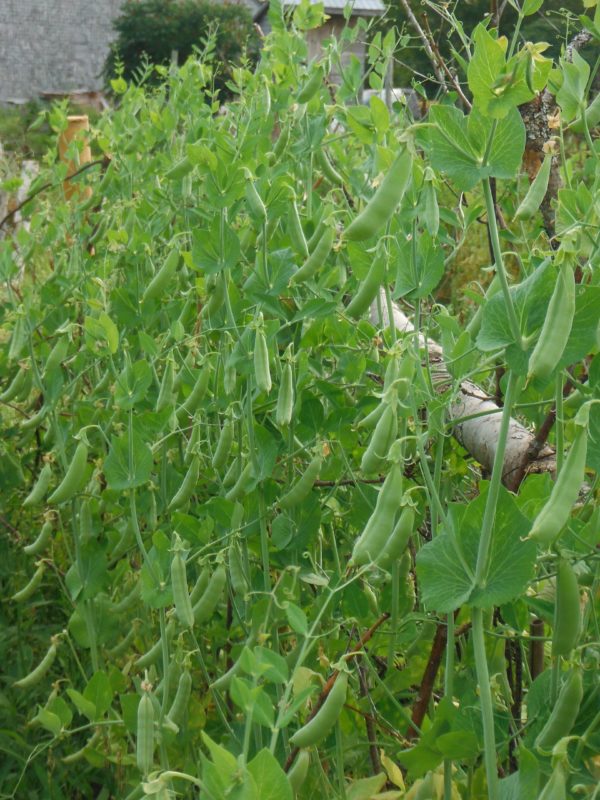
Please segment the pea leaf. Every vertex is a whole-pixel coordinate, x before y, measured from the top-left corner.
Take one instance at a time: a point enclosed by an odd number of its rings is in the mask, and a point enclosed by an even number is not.
[[[95,712],[95,719],[101,719],[110,707],[112,702],[112,688],[107,675],[102,670],[98,670],[92,677],[85,688],[83,695],[86,700],[94,704]]]
[[[152,382],[152,373],[150,365],[145,361],[137,361],[132,365],[128,366],[122,371],[117,379],[115,389],[115,401],[120,408],[127,410],[134,408],[141,400],[145,398],[146,393]]]
[[[148,446],[138,434],[134,431],[132,435],[132,462],[130,468],[129,459],[129,434],[112,438],[109,453],[104,463],[104,474],[109,488],[120,491],[143,485],[149,480],[153,464],[152,452]]]
[[[293,796],[291,785],[278,761],[267,748],[263,748],[248,764],[248,770],[254,779],[259,792],[261,800],[292,800]]]

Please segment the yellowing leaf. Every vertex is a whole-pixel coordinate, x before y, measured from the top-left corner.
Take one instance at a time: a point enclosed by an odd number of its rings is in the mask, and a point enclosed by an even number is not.
[[[389,780],[391,782],[396,786],[404,791],[406,789],[402,773],[400,767],[387,756],[386,755],[383,749],[380,752],[380,757],[381,763],[386,772]]]

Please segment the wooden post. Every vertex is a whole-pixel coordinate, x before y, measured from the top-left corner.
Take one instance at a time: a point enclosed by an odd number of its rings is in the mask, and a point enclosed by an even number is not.
[[[68,126],[59,138],[58,147],[60,160],[68,164],[67,176],[71,176],[84,164],[92,160],[91,151],[86,134],[89,129],[89,119],[87,115],[80,115],[76,116],[68,116]],[[83,201],[92,195],[92,187],[78,187],[72,180],[63,182],[65,197],[69,199],[76,195]],[[79,163],[69,160],[66,154],[69,146],[75,139],[83,139],[84,143],[79,153]]]

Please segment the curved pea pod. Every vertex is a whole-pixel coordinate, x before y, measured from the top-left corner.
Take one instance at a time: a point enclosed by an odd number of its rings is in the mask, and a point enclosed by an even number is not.
[[[345,231],[345,237],[350,240],[360,241],[371,237],[390,220],[402,198],[408,186],[411,177],[412,157],[408,150],[403,149],[393,162],[380,185],[366,206]]]
[[[358,319],[371,305],[385,279],[386,263],[384,257],[376,254],[368,273],[352,300],[346,308],[346,313],[354,319]]]
[[[202,311],[202,316],[212,316],[218,312],[224,304],[227,292],[227,285],[225,273],[221,272],[216,275],[211,277],[207,284],[207,299]]]
[[[295,760],[287,775],[292,790],[295,797],[306,780],[310,763],[310,754],[308,750],[301,750]]]
[[[85,543],[94,537],[92,506],[90,499],[85,499],[81,504],[78,517],[78,533],[80,542]]]
[[[235,594],[243,598],[245,597],[248,587],[242,561],[242,557],[239,545],[236,539],[232,537],[228,550],[228,561],[230,584]]]
[[[269,363],[269,354],[264,330],[261,326],[256,332],[254,352],[254,367],[256,384],[259,390],[267,394],[271,391],[272,385]]]
[[[279,505],[282,509],[287,510],[299,505],[309,494],[315,481],[318,477],[323,461],[323,456],[322,452],[317,452],[312,458],[303,474],[287,493],[280,498]]]
[[[146,669],[158,660],[162,653],[162,640],[160,637],[157,642],[144,654],[137,659],[135,663],[136,668],[141,669]],[[165,631],[168,641],[171,639],[175,630],[175,623],[173,619],[169,619]]]
[[[388,403],[372,434],[369,444],[362,457],[361,464],[361,470],[366,474],[377,472],[385,466],[387,455],[391,445],[396,438],[398,430],[397,414],[395,404]]]
[[[291,746],[305,748],[317,744],[325,738],[334,726],[343,708],[346,698],[348,683],[348,674],[340,673],[337,678],[323,704],[314,717],[301,728],[294,733],[290,740]]]
[[[0,395],[0,402],[8,403],[14,399],[22,392],[28,381],[28,376],[30,371],[22,367],[17,372],[12,380],[5,390]]]
[[[324,75],[323,68],[319,66],[313,70],[311,75],[297,95],[297,101],[300,103],[308,103],[315,95],[323,83]]]
[[[179,160],[166,172],[164,176],[166,180],[181,180],[193,170],[194,166],[188,156],[185,156]]]
[[[92,749],[100,739],[100,732],[97,730],[90,736],[82,748],[65,756],[61,759],[62,763],[67,765],[79,762],[85,757],[86,753]]]
[[[210,577],[210,572],[208,567],[204,567],[201,571],[190,593],[190,599],[193,605],[195,604],[204,592],[208,584]]]
[[[8,353],[8,359],[9,363],[18,359],[21,355],[22,351],[25,346],[27,338],[27,329],[24,316],[21,312],[16,319],[12,331]]]
[[[239,476],[240,472],[240,457],[238,454],[232,462],[226,472],[223,478],[223,487],[227,489],[231,488],[236,482]]]
[[[137,633],[138,624],[138,620],[134,620],[126,636],[113,647],[107,650],[107,655],[112,659],[120,656],[127,651],[132,644]]]
[[[64,337],[60,337],[52,349],[46,361],[43,372],[44,379],[60,368],[68,352],[68,340]]]
[[[235,501],[239,499],[248,492],[254,481],[255,477],[254,468],[252,462],[248,461],[235,482],[227,492],[225,496],[228,501]]]
[[[194,618],[196,623],[200,624],[206,621],[212,616],[220,601],[225,587],[227,578],[225,569],[221,564],[215,570],[208,583],[207,587],[199,600],[193,607]]]
[[[180,487],[170,502],[167,510],[172,511],[182,507],[189,501],[197,485],[198,481],[200,465],[200,461],[198,456],[194,456]]]
[[[265,206],[257,190],[250,174],[248,170],[245,170],[246,176],[246,186],[245,190],[248,207],[251,216],[260,223],[265,223],[267,214]]]
[[[84,441],[80,441],[77,446],[70,464],[62,481],[54,491],[48,498],[48,504],[60,504],[66,502],[79,492],[85,484],[86,478],[86,471],[88,452],[88,448]]]
[[[134,584],[132,589],[118,602],[112,606],[112,611],[117,614],[123,613],[131,608],[137,600],[140,594],[140,589],[141,589],[139,581]]]
[[[179,265],[180,255],[178,250],[173,249],[166,258],[163,264],[146,288],[142,296],[142,304],[150,300],[158,298],[169,289],[173,278]]]
[[[50,464],[46,463],[43,467],[35,483],[30,492],[23,502],[23,506],[27,508],[37,505],[43,500],[48,490],[52,476],[52,469]]]
[[[17,688],[28,688],[35,685],[40,682],[47,673],[55,660],[57,653],[57,643],[53,641],[45,655],[38,665],[28,674],[13,684]]]
[[[527,380],[536,379],[544,381],[548,379],[556,367],[561,358],[564,351],[570,334],[575,313],[576,300],[574,271],[569,264],[563,263],[560,268],[558,276],[539,337],[529,360]]]
[[[168,358],[166,363],[161,382],[156,405],[156,411],[159,412],[173,403],[174,391],[174,362],[172,358]]]
[[[364,428],[368,430],[373,429],[377,424],[387,406],[386,402],[380,402],[369,414],[358,422],[356,427],[359,429]]]
[[[289,222],[289,233],[292,244],[297,253],[306,259],[309,255],[309,251],[307,241],[305,237],[295,199],[293,199],[290,205]]]
[[[180,422],[186,416],[193,416],[206,394],[211,374],[210,364],[204,363],[201,369],[194,386],[191,392],[180,408],[177,413],[177,417]]]
[[[565,769],[562,763],[558,763],[554,768],[548,781],[541,792],[538,796],[537,800],[567,800],[566,781]]]
[[[290,286],[312,278],[320,267],[324,264],[332,249],[335,236],[335,232],[333,227],[327,227],[321,236],[312,253],[300,268],[290,277]]]
[[[291,363],[287,361],[283,368],[276,409],[276,416],[275,414],[276,424],[283,429],[290,425],[292,418],[294,402],[294,397],[293,374]]]
[[[217,445],[212,458],[212,467],[219,470],[225,463],[230,453],[235,431],[233,418],[230,413],[226,418],[220,433]]]
[[[403,479],[402,468],[394,462],[378,495],[375,507],[362,533],[355,543],[351,558],[351,564],[362,565],[376,562],[394,531],[394,520],[402,499]]]
[[[554,746],[561,738],[568,736],[576,720],[583,697],[583,683],[581,671],[576,668],[571,671],[561,689],[549,719],[535,740],[535,748],[544,751],[551,751]]]
[[[53,529],[52,521],[46,520],[43,525],[39,534],[35,540],[30,544],[24,547],[24,552],[29,555],[37,555],[45,550],[50,540]]]
[[[171,579],[175,608],[178,617],[183,626],[191,629],[194,624],[194,616],[187,581],[187,575],[185,563],[180,550],[176,550],[171,563]]]
[[[21,602],[30,598],[40,585],[44,575],[46,567],[45,562],[41,561],[36,566],[36,570],[27,584],[20,590],[13,595],[11,599],[16,602]]]
[[[221,691],[229,688],[232,678],[236,676],[241,669],[242,664],[241,653],[240,655],[230,668],[218,678],[210,684],[209,688]],[[245,644],[241,651],[253,648],[257,641],[258,635],[256,631],[251,631]]]
[[[184,454],[184,464],[189,465],[196,454],[200,440],[201,429],[200,422],[197,416],[195,416],[192,422],[191,431],[186,446]]]
[[[526,220],[531,218],[539,208],[547,192],[553,157],[551,154],[546,154],[542,165],[530,186],[525,197],[515,212],[515,220],[522,219]]]
[[[290,139],[291,130],[291,126],[288,122],[281,130],[273,150],[274,161],[281,157],[288,144]]]
[[[377,565],[384,568],[390,567],[395,561],[401,557],[407,546],[414,529],[415,515],[415,509],[411,506],[406,506],[402,511],[398,520],[393,530],[384,546],[380,556],[376,558]]]
[[[336,170],[324,149],[321,148],[316,150],[316,157],[317,163],[326,179],[335,187],[344,187],[344,180],[338,171]]]
[[[191,693],[192,685],[192,677],[189,670],[185,669],[181,674],[175,696],[167,715],[170,721],[177,725],[179,725],[184,717],[188,704]]]
[[[26,431],[33,431],[40,427],[48,412],[48,408],[46,405],[42,405],[42,407],[32,416],[20,423],[21,430]]]
[[[154,756],[155,741],[154,740],[154,708],[148,692],[144,691],[138,706],[137,717],[136,744],[136,759],[137,767],[145,778],[152,768]]]
[[[576,574],[571,564],[568,560],[561,558],[558,563],[556,585],[554,627],[552,639],[552,657],[568,656],[577,643],[581,632],[581,617],[579,587]]]
[[[577,431],[573,443],[557,479],[552,489],[550,497],[536,518],[528,537],[546,545],[552,544],[568,521],[572,508],[578,497],[581,485],[584,477],[587,452],[587,430],[585,426],[580,426]]]

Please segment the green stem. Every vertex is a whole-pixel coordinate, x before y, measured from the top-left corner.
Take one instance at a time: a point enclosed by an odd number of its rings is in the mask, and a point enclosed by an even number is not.
[[[453,694],[454,648],[454,613],[450,612],[447,616],[447,628],[444,681],[444,696],[452,702]],[[452,759],[445,759],[443,767],[444,769],[444,800],[452,800]]]
[[[556,449],[556,471],[557,477],[562,468],[564,457],[564,429],[563,390],[563,375],[560,370],[556,375],[555,398],[555,427]]]
[[[479,608],[472,608],[472,629],[475,660],[480,699],[484,738],[484,760],[488,786],[488,800],[498,800],[498,780],[496,758],[496,748],[494,726],[493,704],[488,667],[486,658],[483,617],[483,611]]]
[[[400,596],[399,585],[400,578],[399,571],[399,560],[395,560],[392,566],[392,592],[391,607],[390,630],[390,636],[388,650],[388,669],[390,672],[393,668],[395,655],[396,637],[399,615],[399,594]]]

